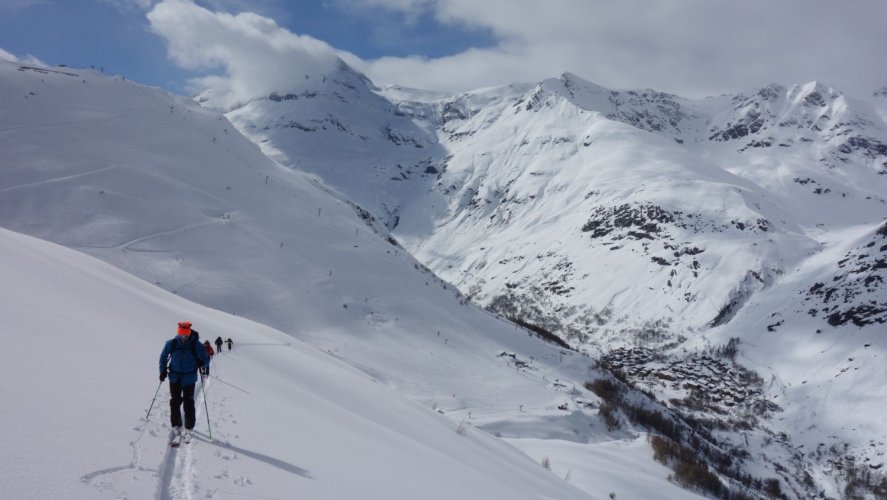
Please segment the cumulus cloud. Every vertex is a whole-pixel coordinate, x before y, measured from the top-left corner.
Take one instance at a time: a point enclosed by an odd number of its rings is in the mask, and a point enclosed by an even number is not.
[[[332,69],[338,60],[335,50],[326,43],[311,37],[294,34],[281,27],[272,19],[248,12],[236,14],[213,12],[186,0],[164,0],[153,7],[147,15],[152,30],[167,41],[169,57],[180,67],[211,74],[190,80],[191,90],[212,96],[214,105],[225,107],[276,91],[283,91],[309,75],[322,74]]]
[[[819,80],[857,94],[867,94],[887,81],[887,66],[881,64],[887,36],[882,20],[887,18],[887,3],[880,0],[858,0],[849,5],[838,5],[829,0],[749,0],[742,2],[714,2],[710,0],[562,0],[542,2],[527,0],[339,0],[401,11],[408,17],[429,12],[442,23],[490,30],[497,41],[496,46],[470,50],[443,58],[383,58],[366,62],[363,68],[372,79],[426,88],[455,90],[520,81],[534,81],[569,71],[611,88],[651,87],[693,97],[753,88],[774,81],[787,84]]]
[[[38,66],[48,66],[48,65],[36,57],[29,54],[23,57],[19,57],[1,48],[0,49],[0,60]]]
[[[0,48],[0,60],[2,60],[12,62],[18,62],[18,58],[15,55]]]
[[[887,3],[882,0],[856,0],[851,6],[836,5],[832,0],[747,0],[743,2],[718,2],[710,0],[483,0],[326,0],[351,16],[379,8],[401,13],[405,24],[430,17],[443,25],[461,29],[480,29],[490,34],[493,43],[442,57],[383,57],[367,60],[342,52],[315,38],[291,33],[270,18],[253,13],[230,14],[208,10],[185,0],[163,0],[147,14],[153,30],[168,41],[170,58],[182,67],[211,74],[191,81],[193,89],[224,97],[226,104],[285,89],[304,76],[328,70],[338,56],[380,84],[397,84],[433,90],[462,91],[517,82],[532,82],[570,72],[612,89],[652,88],[693,98],[751,89],[775,82],[788,85],[816,80],[835,86],[854,96],[867,96],[887,83],[887,66],[882,63],[887,34],[882,25],[887,15]],[[213,5],[241,5],[233,0],[214,0]]]

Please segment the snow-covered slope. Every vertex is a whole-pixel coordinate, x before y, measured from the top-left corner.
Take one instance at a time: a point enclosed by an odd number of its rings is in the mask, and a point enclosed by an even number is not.
[[[611,360],[617,347],[652,347],[665,360],[705,371],[704,353],[739,350],[739,369],[753,368],[765,382],[790,376],[791,367],[778,361],[782,355],[817,367],[838,361],[816,357],[804,344],[808,330],[830,333],[841,347],[859,329],[868,334],[883,324],[887,300],[878,253],[861,244],[854,250],[841,246],[845,234],[876,233],[887,213],[887,128],[876,104],[852,100],[817,81],[787,88],[775,83],[751,92],[694,101],[654,91],[610,91],[568,74],[531,85],[512,85],[445,97],[402,88],[377,89],[364,78],[354,78],[347,98],[339,78],[317,79],[301,100],[259,99],[228,114],[234,124],[285,164],[318,175],[378,216],[417,258],[473,300],[500,313],[553,330],[576,346]],[[719,425],[746,425],[740,416],[762,411],[768,416],[754,425],[774,435],[785,431],[786,464],[794,459],[792,439],[804,424],[826,426],[838,413],[824,412],[788,423],[778,412],[804,412],[797,398],[784,407],[772,400],[781,393],[749,378],[749,388],[762,396],[746,400],[730,394],[703,412],[703,418],[732,405]],[[883,454],[884,427],[868,414],[887,394],[872,386],[858,430],[820,436],[820,442],[860,459]],[[829,491],[840,491],[824,477],[848,478],[821,453],[793,462],[816,476],[811,481]],[[661,388],[661,399],[693,398],[692,390],[667,388],[652,375],[675,376],[643,364],[632,384]],[[335,117],[336,127],[283,127],[292,116],[302,123]],[[859,399],[846,393],[827,398],[833,411]],[[786,344],[758,336],[788,330]],[[877,368],[862,366],[859,377],[878,378]],[[319,143],[336,145],[335,150],[311,148]],[[823,273],[805,273],[814,263]],[[798,295],[805,303],[785,302]],[[700,417],[683,406],[677,410]],[[359,123],[361,134],[349,133]],[[866,266],[849,263],[862,258]]]
[[[467,477],[446,463],[450,452],[419,435],[424,424],[409,424],[413,409],[403,415],[377,414],[383,421],[354,417],[375,393],[359,375],[340,375],[339,365],[295,346],[291,358],[277,329],[337,357],[441,417],[427,415],[416,422],[436,422],[458,444],[460,424],[468,433],[493,431],[539,463],[548,456],[554,481],[533,486],[479,466],[480,473],[515,486],[517,498],[574,496],[564,477],[594,496],[646,497],[650,491],[667,491],[672,498],[696,497],[665,480],[670,470],[653,461],[643,434],[628,426],[611,434],[598,416],[599,398],[582,387],[585,381],[601,376],[588,358],[552,345],[467,303],[465,297],[419,264],[367,213],[307,175],[280,167],[231,127],[225,117],[162,91],[86,71],[26,67],[1,63],[0,80],[0,226],[78,249],[215,312],[185,302],[152,295],[156,289],[130,283],[134,298],[117,288],[95,292],[75,279],[65,290],[20,287],[18,281],[39,283],[35,276],[4,282],[4,296],[15,297],[4,317],[16,318],[8,337],[30,323],[39,335],[45,349],[64,341],[83,344],[72,356],[59,347],[45,363],[59,368],[47,379],[31,377],[9,397],[45,393],[36,403],[3,406],[4,443],[36,412],[46,435],[27,457],[4,453],[3,485],[16,485],[15,493],[54,497],[30,471],[55,452],[68,428],[61,415],[82,400],[82,412],[70,417],[89,442],[108,437],[87,462],[50,462],[63,487],[79,480],[99,488],[83,496],[189,498],[197,487],[203,496],[220,482],[247,494],[273,496],[309,475],[319,481],[321,471],[335,471],[336,486],[311,482],[309,498],[353,497],[350,483],[365,487],[361,498],[415,497],[415,471],[424,458],[450,471],[438,492],[472,498],[498,497],[488,479]],[[156,356],[171,324],[187,317],[208,337],[222,335],[253,346],[221,359],[208,390],[222,406],[210,407],[229,446],[214,446],[208,454],[184,456],[185,470],[166,461],[154,441],[162,441],[162,417],[142,426],[137,421],[156,385]],[[374,439],[393,439],[400,444],[380,448],[379,456],[360,453],[340,462],[351,442],[371,448]],[[12,380],[24,369],[16,343],[4,351],[3,373]],[[480,438],[478,445],[510,462],[513,450]],[[24,271],[50,265],[4,258],[4,266]],[[620,463],[606,466],[615,448],[629,450]],[[416,451],[391,459],[394,469],[384,466],[401,444]],[[91,261],[70,257],[70,267],[92,269]],[[108,355],[107,347],[120,338],[120,356]],[[517,462],[512,473],[537,481]],[[60,250],[9,250],[9,254],[51,252]],[[387,430],[388,426],[415,438],[412,442]],[[93,271],[98,286],[110,271]],[[381,395],[379,407],[400,405]],[[312,455],[321,465],[303,460],[296,452]],[[314,425],[329,418],[335,426]],[[268,325],[260,328],[242,316]],[[46,279],[65,274],[52,270]]]
[[[4,320],[4,348],[0,353],[5,380],[0,425],[3,444],[0,495],[5,498],[285,498],[548,498],[585,498],[589,497],[504,442],[474,428],[459,434],[453,420],[409,401],[371,377],[274,329],[194,304],[92,258],[57,245],[0,229],[0,312]],[[148,421],[144,419],[156,386],[156,359],[164,341],[173,336],[176,320],[190,318],[205,338],[235,338],[234,349],[214,356],[209,381],[198,391],[198,438],[174,452],[166,447],[169,413],[167,388],[162,386]]]
[[[753,273],[760,276],[758,287],[766,286],[802,249],[814,246],[759,187],[690,155],[679,145],[577,106],[562,94],[546,91],[549,81],[513,102],[503,100],[454,130],[460,138],[435,189],[450,199],[432,234],[424,236],[407,224],[400,228],[408,245],[422,261],[465,290],[476,290],[475,298],[500,310],[554,326],[569,337],[597,343],[610,336],[632,343],[622,332],[657,323],[673,324],[673,329],[697,328],[716,321],[725,304],[745,287]],[[464,106],[472,109],[473,95]]]
[[[396,223],[403,200],[422,195],[422,190],[412,186],[415,179],[433,178],[439,168],[438,160],[444,153],[429,126],[413,119],[377,93],[373,83],[341,62],[335,71],[303,80],[291,89],[249,102],[227,113],[228,117],[270,157],[286,165],[317,174],[357,203],[370,207],[392,228]],[[205,106],[212,107],[214,101],[209,98],[198,98]]]
[[[753,299],[730,324],[711,332],[715,343],[720,343],[731,337],[741,337],[744,344],[741,353],[743,364],[771,376],[766,382],[768,397],[782,407],[775,424],[779,431],[791,434],[802,454],[827,453],[825,449],[835,446],[841,451],[831,458],[837,462],[843,459],[847,450],[839,449],[843,441],[857,445],[852,452],[863,465],[879,469],[884,465],[887,436],[882,415],[884,396],[883,381],[887,375],[887,345],[883,333],[883,323],[887,322],[887,300],[884,296],[883,270],[887,268],[887,222],[874,230],[866,225],[830,235],[836,240],[828,242],[824,251],[808,259],[776,285]]]

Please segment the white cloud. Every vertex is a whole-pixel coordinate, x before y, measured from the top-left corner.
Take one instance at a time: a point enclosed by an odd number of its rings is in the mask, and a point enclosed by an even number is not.
[[[28,54],[24,58],[20,58],[18,62],[23,62],[30,65],[45,66],[49,66],[49,65],[35,56]]]
[[[18,59],[15,55],[0,48],[0,60],[2,60],[12,62],[18,62]]]
[[[430,14],[439,22],[459,28],[483,29],[492,35],[492,46],[468,49],[446,57],[383,57],[367,61],[340,51],[338,55],[380,84],[393,83],[425,89],[458,91],[517,82],[533,82],[569,71],[609,88],[650,88],[695,97],[750,89],[774,82],[790,85],[817,79],[857,96],[866,96],[887,83],[887,66],[881,63],[887,36],[881,21],[887,17],[887,3],[882,0],[857,0],[850,6],[837,6],[830,0],[747,0],[739,3],[696,0],[487,0],[327,0],[355,16],[368,9],[388,8],[404,14],[404,22],[411,23]],[[203,71],[219,71],[212,76],[191,81],[196,90],[212,90],[232,102],[286,88],[307,73],[321,72],[333,63],[337,51],[321,40],[291,33],[269,18],[251,13],[232,14],[213,12],[185,0],[164,0],[148,14],[154,31],[168,40],[171,59],[184,68]],[[214,5],[240,5],[237,0],[214,0]]]
[[[845,6],[826,0],[749,0],[742,2],[719,2],[708,0],[552,0],[545,2],[518,0],[348,0],[366,5],[399,10],[411,17],[430,10],[440,22],[490,30],[497,42],[494,47],[470,50],[452,56],[433,59],[387,57],[368,62],[363,68],[372,79],[426,88],[461,89],[520,81],[533,81],[571,71],[603,85],[616,88],[649,87],[694,96],[740,90],[776,81],[789,84],[817,79],[857,94],[866,94],[887,82],[887,66],[881,64],[887,39],[882,20],[887,18],[887,3],[880,0],[858,0]]]
[[[181,67],[191,70],[213,72],[221,69],[222,73],[194,79],[190,82],[194,91],[211,93],[218,100],[215,104],[225,106],[276,91],[283,91],[307,75],[322,73],[332,68],[338,59],[334,49],[324,42],[308,36],[296,35],[279,26],[274,20],[251,13],[232,14],[207,10],[187,0],[163,0],[147,14],[152,30],[167,40],[170,58]]]
[[[19,57],[1,48],[0,49],[0,60],[5,60],[3,61],[22,63],[30,65],[43,66],[48,66],[48,65],[36,57],[29,54],[23,57]]]

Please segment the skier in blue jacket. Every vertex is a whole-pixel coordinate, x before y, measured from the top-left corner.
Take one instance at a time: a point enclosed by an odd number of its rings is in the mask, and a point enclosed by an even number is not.
[[[166,342],[159,359],[160,379],[161,383],[169,376],[171,420],[174,436],[182,435],[182,418],[180,408],[184,402],[185,426],[184,437],[189,438],[196,421],[194,395],[198,369],[209,364],[209,359],[204,348],[199,342],[196,330],[192,330],[190,321],[178,322],[177,336]]]

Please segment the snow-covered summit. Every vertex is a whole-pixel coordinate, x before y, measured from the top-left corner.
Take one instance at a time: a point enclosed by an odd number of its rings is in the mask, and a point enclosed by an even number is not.
[[[538,84],[532,94],[520,101],[526,110],[531,110],[540,105],[548,96],[565,98],[580,109],[602,113],[609,119],[622,122],[644,130],[673,135],[679,137],[683,134],[683,130],[694,118],[682,99],[677,96],[648,89],[642,90],[615,91],[604,88],[570,73],[565,73],[556,79],[548,79]]]

